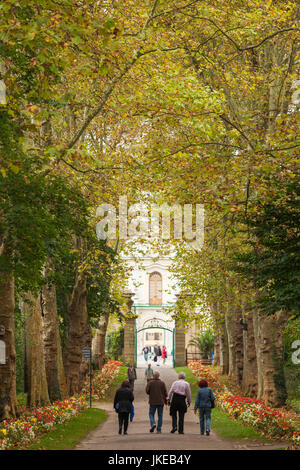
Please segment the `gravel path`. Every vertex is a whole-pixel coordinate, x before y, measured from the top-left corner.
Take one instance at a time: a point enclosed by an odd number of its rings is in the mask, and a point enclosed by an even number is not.
[[[148,397],[145,392],[145,388],[144,369],[140,368],[137,371],[137,378],[134,391],[135,399],[134,403],[135,409],[135,414],[133,422],[129,424],[128,435],[119,435],[117,414],[113,410],[112,403],[103,403],[94,406],[107,410],[109,414],[108,419],[97,428],[89,433],[86,437],[75,449],[82,450],[178,450],[225,450],[244,449],[267,450],[275,448],[283,447],[282,444],[266,445],[254,442],[236,441],[229,439],[223,439],[217,435],[212,431],[210,436],[201,436],[198,417],[193,414],[193,404],[185,416],[185,420],[184,435],[174,434],[170,434],[171,426],[171,418],[169,414],[169,408],[164,407],[164,417],[162,430],[162,434],[153,433],[149,433],[150,427],[148,413]],[[157,368],[160,372],[161,378],[166,384],[168,391],[173,381],[178,377],[175,370],[167,367],[159,366]],[[213,411],[212,413],[212,428],[213,426]]]

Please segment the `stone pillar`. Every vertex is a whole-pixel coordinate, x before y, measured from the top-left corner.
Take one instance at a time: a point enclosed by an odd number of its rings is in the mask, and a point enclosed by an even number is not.
[[[185,339],[185,331],[183,327],[179,326],[175,323],[175,367],[187,366],[186,365],[186,358]]]
[[[124,343],[123,358],[124,362],[129,363],[134,363],[135,359],[135,320],[136,316],[132,315],[131,314],[131,318],[126,318],[126,323],[124,329]],[[128,312],[131,312],[133,304],[132,296],[135,295],[132,293],[126,293],[122,295],[126,300]]]
[[[174,343],[175,355],[174,357],[175,367],[179,367],[186,366],[186,334],[183,326],[177,323],[176,313],[173,317],[175,321],[175,334]],[[177,300],[177,308],[181,309],[180,308],[180,304],[184,304],[184,299],[189,295],[185,292],[181,292],[178,294],[176,294]]]

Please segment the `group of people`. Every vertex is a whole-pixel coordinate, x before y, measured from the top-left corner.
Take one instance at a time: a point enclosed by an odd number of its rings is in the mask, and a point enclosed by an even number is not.
[[[162,349],[160,345],[156,344],[153,346],[149,346],[145,345],[142,350],[142,352],[144,356],[145,362],[148,362],[149,359],[151,359],[159,365],[160,359],[161,357],[164,365],[167,357],[167,350],[165,346],[163,344]]]
[[[161,433],[163,422],[163,413],[165,405],[169,406],[170,414],[172,418],[172,426],[171,433],[178,431],[179,434],[184,434],[184,418],[187,408],[191,406],[192,402],[190,385],[185,379],[185,372],[179,372],[178,378],[172,385],[168,393],[165,383],[160,379],[160,375],[158,371],[154,371],[149,363],[145,373],[147,383],[145,392],[149,395],[149,407],[150,433],[156,432]],[[129,377],[116,392],[114,400],[114,408],[118,412],[119,424],[119,434],[127,434],[129,420],[129,416],[133,417],[134,413],[133,403],[134,399],[133,391],[134,387],[134,379],[131,384]],[[209,436],[210,432],[211,416],[211,411],[214,406],[215,398],[212,390],[208,386],[207,381],[201,380],[198,384],[199,388],[194,407],[194,414],[199,413],[200,421],[200,434]],[[134,367],[130,366],[127,372],[128,377],[132,375],[132,370],[134,370],[136,379],[136,372]],[[157,412],[157,425],[155,418]]]

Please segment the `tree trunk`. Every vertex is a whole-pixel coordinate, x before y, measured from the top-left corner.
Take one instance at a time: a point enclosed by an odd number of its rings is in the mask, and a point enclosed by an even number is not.
[[[24,316],[25,320],[26,352],[26,361],[27,383],[28,391],[27,402],[29,407],[43,406],[49,403],[48,387],[47,382],[44,355],[44,348],[42,332],[41,296],[39,295],[35,297],[29,293],[20,302],[20,308]]]
[[[266,403],[272,406],[281,406],[285,403],[287,396],[283,363],[283,340],[282,338],[284,326],[288,316],[282,312],[279,312],[274,315],[269,316],[265,316],[255,313],[254,317],[254,325],[256,349],[257,354],[258,376],[258,398],[264,399]]]
[[[59,328],[59,322],[57,310],[56,288],[54,284],[48,284],[43,287],[42,295],[43,303],[43,332],[44,348],[46,372],[47,378],[49,396],[52,402],[53,401],[64,399],[68,396],[67,387],[63,363],[61,343]],[[45,278],[53,271],[50,260],[48,260],[45,270]]]
[[[221,337],[219,333],[217,331],[214,335],[214,353],[213,364],[216,365],[220,365],[220,345]]]
[[[253,316],[253,312],[250,310],[247,314],[243,316],[243,321],[247,326],[247,331],[245,328],[243,331],[243,368],[242,387],[245,394],[252,396],[256,396],[258,389],[258,372],[256,352],[255,343],[254,331]]]
[[[235,373],[235,362],[236,358],[235,353],[235,322],[234,313],[231,308],[229,304],[226,310],[225,317],[225,323],[228,341],[228,375],[233,378]]]
[[[5,364],[0,364],[0,421],[16,415],[16,360],[15,341],[14,310],[15,305],[14,292],[14,280],[9,274],[2,272],[0,276],[0,326],[4,327],[5,331],[4,335],[0,337],[0,341],[3,341],[5,345]]]
[[[93,356],[95,364],[97,369],[101,370],[105,362],[105,339],[108,325],[109,317],[109,311],[100,318],[99,325],[93,340]]]
[[[80,367],[82,359],[82,347],[83,337],[87,321],[87,317],[86,298],[87,294],[86,285],[86,275],[84,272],[78,273],[77,271],[76,276],[75,283],[68,308],[68,334],[65,355],[65,370],[68,389],[69,394],[72,395],[80,391]]]
[[[235,326],[234,335],[234,344],[235,360],[234,375],[234,379],[237,384],[241,384],[243,376],[243,328],[241,323],[242,317],[241,307],[236,307],[234,317],[234,328]]]
[[[224,323],[223,327],[223,331],[222,334],[220,338],[220,373],[224,375],[224,374],[228,374],[229,368],[229,359],[228,342],[227,331]]]

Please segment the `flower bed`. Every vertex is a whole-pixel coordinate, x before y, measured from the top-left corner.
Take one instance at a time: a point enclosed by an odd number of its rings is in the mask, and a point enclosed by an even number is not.
[[[267,407],[264,401],[232,394],[224,385],[220,384],[215,374],[210,369],[203,366],[198,361],[191,361],[187,365],[192,371],[197,380],[205,379],[213,390],[216,398],[216,404],[219,408],[228,413],[231,418],[238,419],[247,425],[250,425],[263,434],[271,438],[292,439],[296,445],[300,444],[300,431],[296,429],[294,424],[291,420],[287,419],[281,411]]]
[[[106,393],[112,382],[116,379],[119,374],[120,370],[121,362],[117,361],[110,361],[106,363],[101,371],[94,373],[92,387],[92,396],[94,400],[101,399],[105,397]],[[87,380],[83,386],[82,393],[89,397],[90,390],[89,380]]]
[[[85,386],[80,395],[76,395],[66,400],[54,402],[53,404],[40,408],[33,409],[21,408],[17,408],[21,417],[3,421],[0,424],[0,450],[24,447],[34,440],[40,435],[53,429],[56,424],[61,424],[66,422],[83,410],[88,409],[89,387]],[[120,372],[121,363],[117,361],[110,361],[105,365],[101,371],[94,374],[93,383],[93,398],[103,398],[110,385]]]

